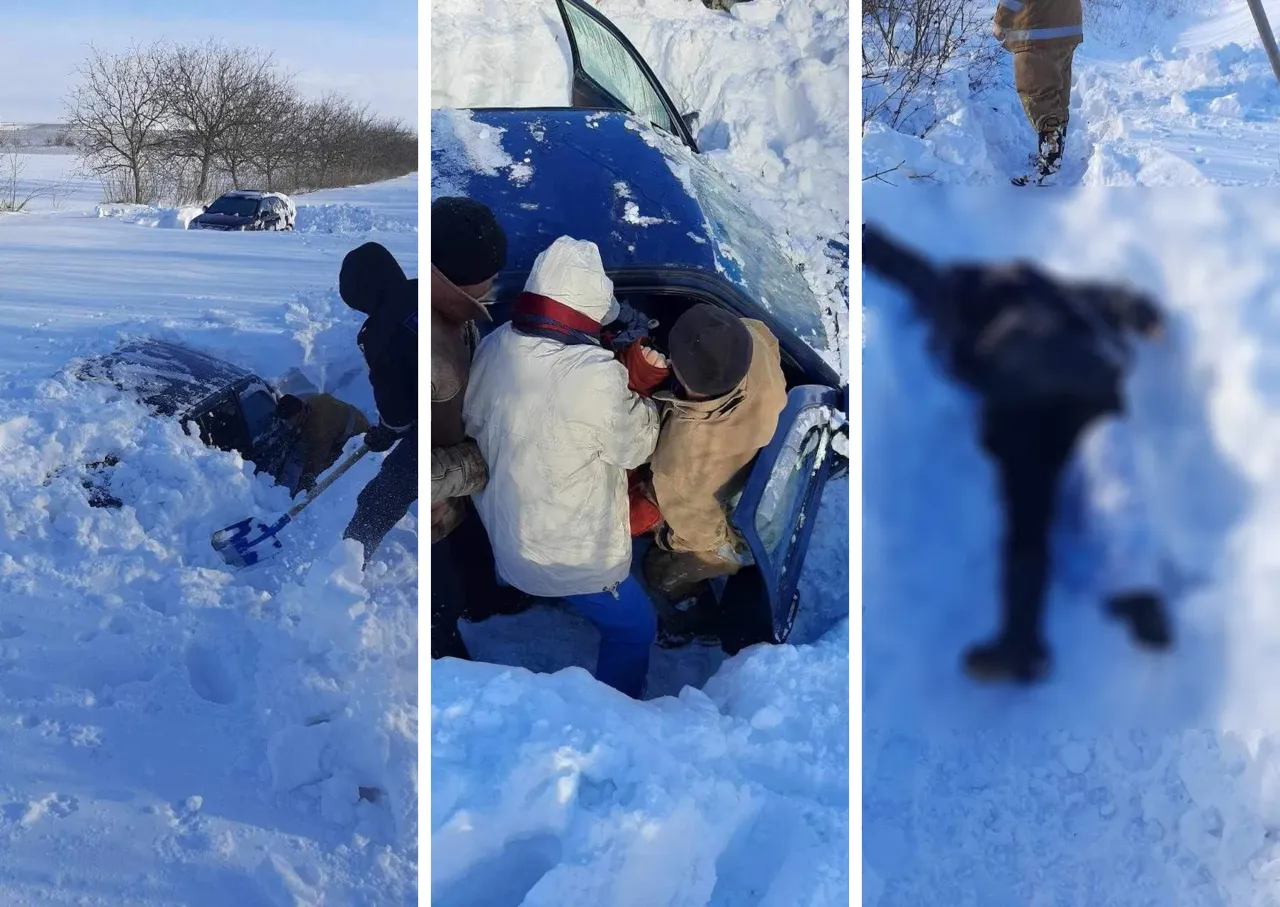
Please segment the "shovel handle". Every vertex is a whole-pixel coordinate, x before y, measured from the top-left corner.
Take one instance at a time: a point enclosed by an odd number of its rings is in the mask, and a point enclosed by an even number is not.
[[[303,510],[308,506],[324,491],[343,475],[370,451],[367,445],[362,444],[358,449],[330,471],[321,481],[317,483],[303,500],[287,511],[283,523],[290,522]]]

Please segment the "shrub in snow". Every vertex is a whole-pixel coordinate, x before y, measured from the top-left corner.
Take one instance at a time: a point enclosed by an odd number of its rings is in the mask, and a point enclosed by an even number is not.
[[[975,0],[863,0],[862,87],[864,133],[871,120],[883,122],[895,130],[923,136],[943,119],[933,101],[938,89],[958,72],[966,72],[972,92],[991,85],[999,58],[1000,48],[990,37],[990,7]]]

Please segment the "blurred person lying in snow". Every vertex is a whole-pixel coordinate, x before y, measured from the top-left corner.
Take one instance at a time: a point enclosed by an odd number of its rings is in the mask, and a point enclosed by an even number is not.
[[[1159,338],[1163,319],[1153,301],[1125,287],[1093,282],[1066,282],[1051,277],[1031,264],[934,266],[873,228],[863,227],[864,267],[906,289],[929,329],[932,348],[955,379],[977,393],[981,403],[981,444],[997,464],[1005,525],[1001,566],[1001,629],[995,640],[970,648],[964,655],[964,668],[974,679],[1035,682],[1047,674],[1051,654],[1043,636],[1043,612],[1050,570],[1051,526],[1062,504],[1074,505],[1094,546],[1101,549],[1106,563],[1099,579],[1109,612],[1126,623],[1137,643],[1157,651],[1171,647],[1172,637],[1159,576],[1160,552],[1145,506],[1122,386],[1133,360],[1132,337]]]

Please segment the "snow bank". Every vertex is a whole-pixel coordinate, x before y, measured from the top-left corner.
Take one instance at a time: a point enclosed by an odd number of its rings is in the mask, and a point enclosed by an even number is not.
[[[417,233],[417,221],[402,218],[364,206],[347,204],[298,204],[295,231],[302,233],[354,234],[378,233]]]
[[[147,205],[116,203],[104,203],[96,206],[95,217],[117,219],[136,226],[186,229],[191,220],[203,213],[201,206],[184,206],[176,208],[170,208]]]
[[[549,676],[482,664],[450,664],[432,675],[432,903],[447,907],[477,904],[569,905],[847,904],[848,788],[847,621],[812,647],[759,647],[730,660],[702,692],[688,687],[677,697],[638,704],[596,683],[577,667]]]

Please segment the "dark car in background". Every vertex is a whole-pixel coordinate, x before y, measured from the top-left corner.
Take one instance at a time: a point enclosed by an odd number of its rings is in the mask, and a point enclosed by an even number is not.
[[[204,229],[224,231],[293,231],[296,221],[296,208],[292,200],[282,193],[247,190],[236,190],[223,195],[189,223],[188,229]]]

